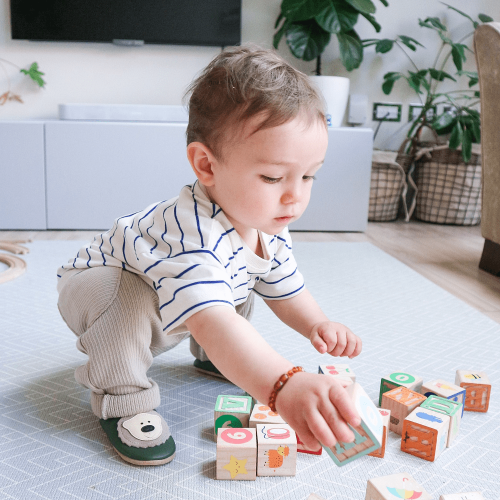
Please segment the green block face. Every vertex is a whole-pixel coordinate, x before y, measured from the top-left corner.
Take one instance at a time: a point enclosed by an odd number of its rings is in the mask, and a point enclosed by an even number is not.
[[[435,411],[452,417],[457,413],[462,411],[462,404],[445,398],[434,395],[430,395],[421,405],[421,407]]]
[[[252,402],[252,398],[249,396],[241,396],[219,395],[216,402],[215,409],[216,412],[225,412],[233,414],[236,413],[250,413]]]
[[[381,406],[383,394],[390,391],[391,390],[401,386],[401,384],[388,379],[382,378],[381,381],[379,399],[379,406]]]

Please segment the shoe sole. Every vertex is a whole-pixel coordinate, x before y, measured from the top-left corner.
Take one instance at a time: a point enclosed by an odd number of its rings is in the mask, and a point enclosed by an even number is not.
[[[197,371],[206,375],[208,375],[222,379],[227,381],[228,380],[224,375],[220,374],[218,374],[214,372],[197,367],[194,367]]]
[[[164,459],[158,460],[143,461],[130,458],[122,454],[117,450],[114,448],[117,454],[125,461],[134,465],[145,466],[149,466],[162,465],[171,462],[175,457],[175,451],[174,454]]]

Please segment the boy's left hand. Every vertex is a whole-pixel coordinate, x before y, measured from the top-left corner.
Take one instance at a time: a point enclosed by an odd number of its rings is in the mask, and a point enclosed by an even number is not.
[[[362,349],[362,340],[354,334],[351,330],[342,324],[329,321],[323,321],[313,326],[309,338],[312,344],[318,352],[322,354],[327,353],[333,356],[337,356],[353,358],[360,354]]]

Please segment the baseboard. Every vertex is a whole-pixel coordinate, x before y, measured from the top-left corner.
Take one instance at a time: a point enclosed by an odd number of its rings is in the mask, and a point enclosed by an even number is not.
[[[500,276],[500,245],[485,238],[485,242],[481,259],[479,264],[479,268],[495,276]]]

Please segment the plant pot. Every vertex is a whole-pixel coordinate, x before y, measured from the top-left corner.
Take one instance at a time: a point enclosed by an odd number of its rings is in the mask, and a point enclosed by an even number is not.
[[[350,81],[348,78],[331,76],[310,76],[310,78],[323,95],[327,106],[327,117],[328,127],[337,128],[341,126],[348,102]]]
[[[422,221],[443,224],[464,225],[468,226],[479,224],[481,216],[481,153],[479,145],[474,145],[470,162],[466,164],[463,162],[461,149],[452,150],[445,146],[439,146],[432,148],[425,148],[417,153],[415,167],[417,191],[416,204],[416,218]]]

